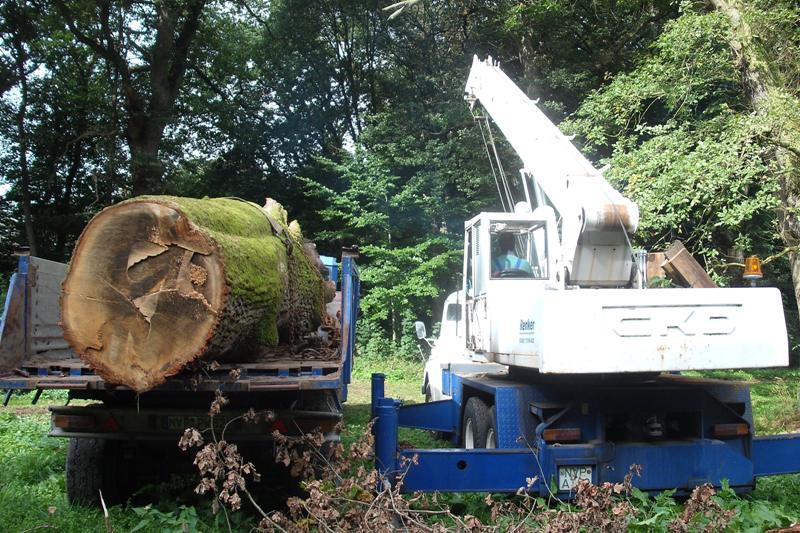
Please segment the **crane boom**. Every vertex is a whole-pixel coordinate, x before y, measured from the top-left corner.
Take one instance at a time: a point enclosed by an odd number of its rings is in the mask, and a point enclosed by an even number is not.
[[[472,108],[477,101],[494,121],[523,162],[522,176],[531,178],[535,193],[542,192],[551,206],[559,213],[561,220],[561,249],[571,284],[584,286],[624,286],[631,280],[632,252],[628,235],[636,230],[639,217],[638,206],[615,190],[559,129],[544,114],[502,71],[490,56],[483,62],[475,56],[465,90],[465,98]]]

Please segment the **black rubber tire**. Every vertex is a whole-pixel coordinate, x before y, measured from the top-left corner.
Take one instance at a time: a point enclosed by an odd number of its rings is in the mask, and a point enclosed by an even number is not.
[[[465,406],[462,424],[462,437],[461,441],[462,447],[467,448],[470,443],[467,433],[471,430],[472,436],[472,447],[476,449],[481,449],[486,448],[487,435],[490,428],[494,428],[494,417],[486,403],[478,397],[470,397],[467,401]]]
[[[121,443],[99,439],[79,438],[71,438],[68,446],[66,462],[66,490],[68,502],[72,505],[100,506],[99,490],[102,490],[104,500],[107,506],[113,505],[120,502],[127,493],[126,489],[129,481],[122,470]]]

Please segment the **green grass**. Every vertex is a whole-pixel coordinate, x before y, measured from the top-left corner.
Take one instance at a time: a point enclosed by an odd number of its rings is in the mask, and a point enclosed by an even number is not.
[[[107,531],[100,510],[67,506],[64,483],[64,468],[67,440],[46,437],[49,427],[48,405],[61,405],[66,399],[66,393],[53,391],[44,393],[36,406],[30,406],[31,395],[15,395],[6,409],[0,409],[0,501],[0,521],[4,531],[21,532],[37,527],[50,526],[44,531],[82,532]],[[180,531],[183,524],[191,524],[190,531],[227,531],[222,515],[212,516],[208,500],[185,498],[185,491],[166,484],[148,489],[138,499],[151,498],[152,508],[132,504],[110,508],[110,520],[116,532],[129,531],[139,526],[139,531]],[[386,394],[410,402],[421,402],[422,364],[417,361],[395,360],[391,361],[360,357],[357,361],[348,401],[345,405],[343,439],[347,446],[362,434],[370,416],[370,376],[373,371],[387,374]],[[761,434],[800,430],[800,412],[797,393],[800,382],[800,369],[785,370],[706,372],[707,377],[742,380],[750,382],[757,432]],[[779,515],[790,521],[800,521],[800,474],[760,479],[756,492],[742,500],[734,500],[729,505],[738,505],[744,514],[739,528],[745,528],[755,524],[756,530],[765,527]],[[488,512],[481,495],[445,495],[442,500],[464,513],[486,518]],[[400,441],[420,447],[440,447],[446,444],[423,431],[402,429]],[[231,514],[234,531],[249,531],[255,522],[253,515],[246,513]],[[648,512],[657,513],[660,505],[672,505],[653,501]]]

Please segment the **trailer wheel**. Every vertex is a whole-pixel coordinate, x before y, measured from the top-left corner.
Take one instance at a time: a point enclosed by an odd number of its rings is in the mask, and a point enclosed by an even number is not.
[[[480,448],[492,448],[496,447],[496,425],[493,410],[488,407],[482,400],[476,397],[472,397],[467,400],[465,407],[462,426],[462,446],[467,449]]]
[[[99,490],[102,490],[104,502],[108,505],[119,503],[125,492],[124,488],[127,484],[126,476],[121,472],[121,449],[119,443],[100,439],[78,438],[71,438],[68,446],[66,462],[66,490],[68,502],[72,505],[100,506]]]

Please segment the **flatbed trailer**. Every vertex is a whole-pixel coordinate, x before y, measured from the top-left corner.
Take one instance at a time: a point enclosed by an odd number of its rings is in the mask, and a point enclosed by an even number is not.
[[[633,470],[633,485],[649,494],[674,489],[677,495],[688,495],[694,487],[707,483],[719,488],[725,480],[739,494],[753,490],[757,477],[800,472],[800,434],[755,436],[748,383],[665,374],[622,379],[618,376],[555,377],[513,370],[505,375],[443,373],[449,399],[409,405],[385,396],[383,374],[372,375],[372,411],[374,418],[376,468],[392,484],[402,479],[402,491],[515,492],[521,489],[542,497],[572,498],[578,481],[584,479],[596,484],[621,482]],[[400,446],[397,439],[399,427],[419,428],[450,436],[457,449],[419,449]],[[465,449],[463,436],[466,423],[484,424],[495,434],[475,449]]]
[[[194,365],[149,392],[139,394],[123,386],[107,383],[70,350],[59,324],[59,293],[67,265],[21,254],[16,273],[12,276],[0,325],[0,383],[6,406],[14,393],[32,391],[34,404],[45,390],[68,390],[67,406],[51,406],[51,436],[70,438],[66,468],[67,494],[70,502],[96,502],[98,490],[102,490],[106,502],[120,501],[142,484],[156,479],[176,464],[191,467],[191,459],[177,449],[178,440],[187,427],[209,428],[209,408],[218,390],[230,401],[213,422],[218,437],[225,426],[225,438],[244,447],[248,458],[259,456],[269,464],[272,452],[272,431],[293,436],[320,428],[328,442],[339,441],[338,426],[351,379],[356,321],[359,305],[360,276],[354,256],[343,255],[340,288],[329,312],[339,313],[341,328],[341,346],[336,360],[315,360],[289,356],[245,358],[250,362]],[[239,416],[251,409],[272,412],[275,417],[255,423],[245,422]],[[87,405],[68,405],[71,400],[89,400]]]

